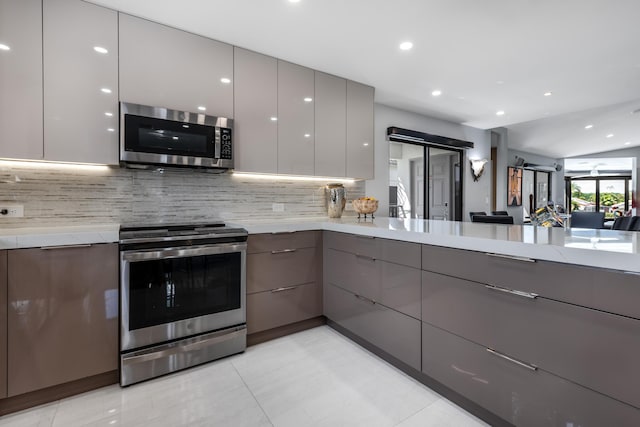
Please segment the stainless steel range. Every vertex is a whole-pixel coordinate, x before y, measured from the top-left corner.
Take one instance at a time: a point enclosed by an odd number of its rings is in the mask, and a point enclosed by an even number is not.
[[[120,292],[121,298],[120,384],[124,386],[240,352],[246,348],[246,250],[247,230],[229,227],[220,222],[208,224],[134,227],[120,228]]]

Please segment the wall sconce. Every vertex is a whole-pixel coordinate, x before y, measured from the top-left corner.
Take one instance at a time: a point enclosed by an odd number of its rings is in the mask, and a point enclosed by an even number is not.
[[[485,166],[488,161],[487,159],[470,159],[470,162],[472,174],[474,181],[478,181],[479,179],[482,175],[484,171]]]

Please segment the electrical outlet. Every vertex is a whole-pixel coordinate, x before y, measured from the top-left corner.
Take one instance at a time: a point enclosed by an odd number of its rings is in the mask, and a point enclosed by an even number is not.
[[[24,206],[22,205],[4,204],[0,204],[0,217],[24,217]]]
[[[285,210],[284,203],[273,203],[272,206],[272,211],[275,212],[284,212]]]

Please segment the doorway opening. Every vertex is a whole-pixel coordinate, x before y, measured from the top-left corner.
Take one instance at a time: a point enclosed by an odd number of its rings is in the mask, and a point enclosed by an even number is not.
[[[389,210],[389,217],[424,219],[455,220],[462,221],[462,163],[463,155],[462,150],[431,145],[427,143],[411,142],[398,142],[392,141],[390,145]]]

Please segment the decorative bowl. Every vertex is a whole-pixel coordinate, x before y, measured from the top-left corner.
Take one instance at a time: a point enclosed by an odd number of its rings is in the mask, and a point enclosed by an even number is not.
[[[374,199],[356,199],[351,202],[356,213],[358,213],[359,218],[361,213],[365,215],[365,218],[367,214],[372,214],[372,218],[374,212],[377,211],[379,201]]]

